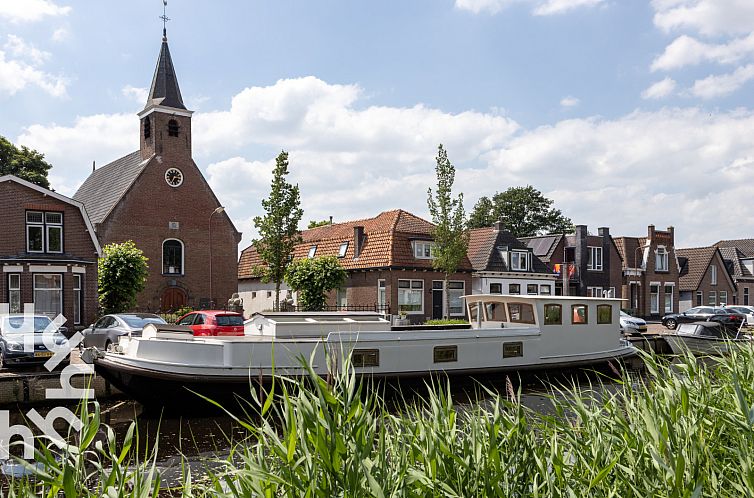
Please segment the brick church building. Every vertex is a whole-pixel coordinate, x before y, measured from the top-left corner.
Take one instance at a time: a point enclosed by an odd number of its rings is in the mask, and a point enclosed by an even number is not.
[[[184,106],[169,50],[166,35],[163,31],[162,45],[145,108],[138,114],[140,125],[133,131],[140,134],[140,149],[94,170],[74,196],[75,200],[84,204],[94,226],[97,237],[102,246],[110,243],[133,240],[149,259],[149,274],[145,289],[137,297],[138,308],[144,310],[171,310],[185,305],[199,307],[223,306],[237,289],[237,246],[242,238],[192,158],[191,112]]]

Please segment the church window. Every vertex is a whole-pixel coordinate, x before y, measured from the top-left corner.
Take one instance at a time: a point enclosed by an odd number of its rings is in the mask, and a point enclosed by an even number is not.
[[[174,137],[178,137],[179,135],[179,129],[180,129],[179,125],[177,121],[173,119],[172,119],[168,121],[168,135]]]
[[[180,240],[174,239],[168,239],[163,242],[163,274],[183,274],[184,252],[184,245]]]
[[[151,134],[151,121],[149,117],[146,117],[144,121],[143,130],[145,140],[146,139],[150,138]]]

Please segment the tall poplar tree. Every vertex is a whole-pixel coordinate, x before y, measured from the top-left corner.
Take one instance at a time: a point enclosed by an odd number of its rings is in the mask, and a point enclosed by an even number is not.
[[[444,310],[444,317],[448,319],[448,313],[450,308],[448,282],[451,275],[456,272],[458,267],[466,255],[469,241],[469,232],[466,225],[466,218],[463,203],[463,194],[459,193],[457,197],[453,198],[452,189],[456,170],[447,157],[447,153],[440,143],[436,160],[437,188],[433,195],[432,187],[428,189],[428,205],[432,220],[435,225],[432,234],[434,241],[432,267],[444,274],[445,303]]]
[[[261,202],[266,215],[254,217],[254,224],[259,233],[259,239],[252,242],[264,265],[259,270],[263,282],[275,282],[275,310],[280,310],[280,288],[292,259],[295,246],[301,241],[298,225],[303,215],[303,211],[300,207],[300,194],[298,185],[291,185],[286,179],[288,172],[288,153],[283,151],[277,156],[269,197]]]

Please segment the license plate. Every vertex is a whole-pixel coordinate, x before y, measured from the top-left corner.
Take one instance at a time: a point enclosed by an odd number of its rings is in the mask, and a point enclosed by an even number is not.
[[[35,352],[34,355],[35,358],[51,357],[55,354],[54,353],[49,351],[46,351],[42,352]]]

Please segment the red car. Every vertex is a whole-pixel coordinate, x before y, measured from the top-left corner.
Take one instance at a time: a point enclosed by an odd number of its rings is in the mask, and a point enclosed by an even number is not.
[[[243,316],[238,313],[226,311],[206,310],[201,311],[193,311],[181,317],[176,323],[178,325],[184,325],[188,326],[192,329],[195,336],[244,336]]]

